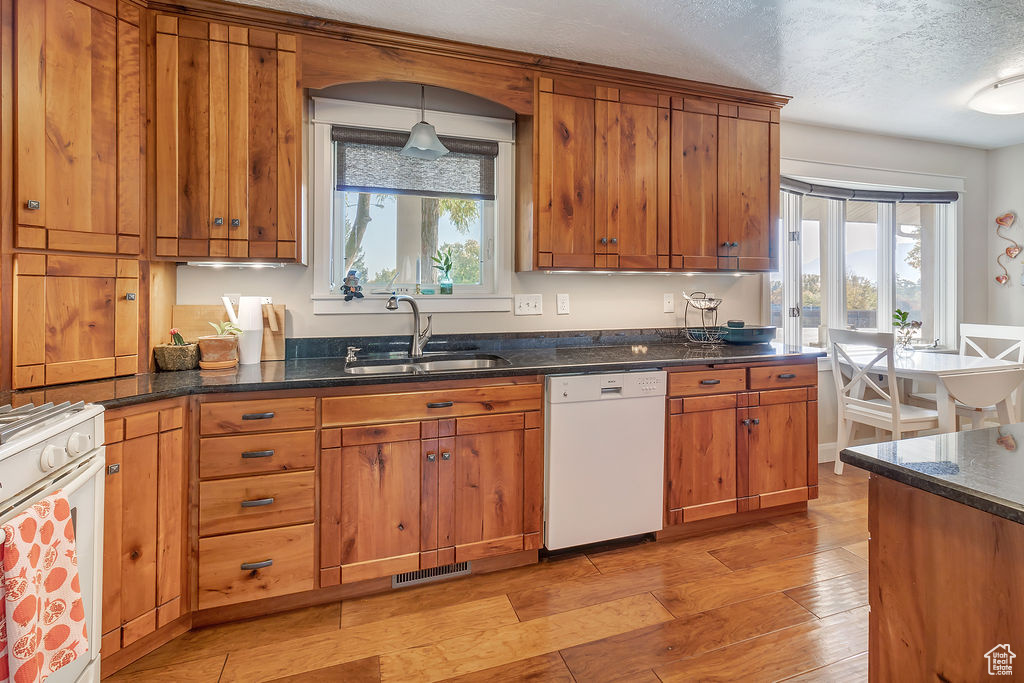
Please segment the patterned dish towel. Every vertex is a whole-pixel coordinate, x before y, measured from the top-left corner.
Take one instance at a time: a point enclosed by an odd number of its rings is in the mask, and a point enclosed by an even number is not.
[[[2,583],[0,589],[0,683],[32,683],[44,681],[53,673],[88,652],[88,639],[77,562],[74,528],[69,501],[62,491],[57,491],[0,527],[4,535],[2,550]]]

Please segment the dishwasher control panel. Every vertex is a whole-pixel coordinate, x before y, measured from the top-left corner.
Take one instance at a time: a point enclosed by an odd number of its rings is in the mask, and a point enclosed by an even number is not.
[[[667,380],[665,371],[654,371],[615,373],[599,373],[549,376],[547,382],[547,400],[549,404],[582,402],[658,396],[666,395]]]

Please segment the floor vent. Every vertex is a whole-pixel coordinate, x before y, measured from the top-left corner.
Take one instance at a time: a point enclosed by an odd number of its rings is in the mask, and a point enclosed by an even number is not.
[[[443,566],[393,575],[392,587],[396,588],[420,584],[469,574],[471,570],[469,562],[460,562]]]

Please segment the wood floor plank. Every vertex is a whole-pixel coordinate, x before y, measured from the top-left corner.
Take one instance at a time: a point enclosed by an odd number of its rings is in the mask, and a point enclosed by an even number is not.
[[[207,627],[190,631],[171,641],[122,670],[126,673],[133,673],[240,649],[279,642],[284,638],[296,638],[337,631],[341,607],[340,603],[332,603],[239,622]]]
[[[765,521],[737,528],[724,530],[690,538],[652,543],[589,554],[590,561],[603,573],[611,573],[621,571],[633,571],[642,565],[662,563],[677,560],[688,555],[699,555],[711,550],[738,545],[782,535],[783,531],[769,522]]]
[[[672,616],[649,594],[645,593],[529,621],[491,629],[480,633],[440,640],[431,644],[383,655],[381,659],[382,681],[434,681],[506,664],[670,620]]]
[[[642,565],[632,572],[618,572],[588,576],[580,579],[512,592],[508,596],[520,620],[525,621],[629,596],[666,588],[670,586],[708,576],[724,574],[728,571],[723,565],[706,553],[685,556],[674,561],[660,564]]]
[[[864,496],[856,499],[820,504],[811,503],[807,511],[778,517],[770,520],[771,524],[787,532],[794,532],[842,522],[862,521],[866,526],[867,520],[867,490],[865,486]]]
[[[645,628],[613,636],[562,651],[563,658],[576,679],[582,681],[618,681],[629,675],[784,628],[814,620],[814,615],[780,592],[770,595],[691,615]]]
[[[506,596],[496,596],[458,605],[420,612],[303,638],[284,639],[279,632],[279,642],[254,648],[245,648],[230,652],[220,683],[265,681],[291,674],[301,673],[440,640],[457,640],[466,634],[471,639],[478,638],[477,632],[519,622]]]
[[[850,552],[868,561],[868,548],[869,544],[867,540],[862,542],[846,546],[843,547]]]
[[[124,669],[103,680],[110,683],[144,682],[149,683],[179,683],[184,680],[193,683],[217,683],[225,663],[226,654],[211,655],[207,652],[206,656],[133,673]]]
[[[785,594],[818,617],[822,618],[868,604],[868,576],[866,571],[841,576],[785,591]]]
[[[785,680],[789,682],[848,683],[862,683],[868,680],[868,653],[864,652],[857,655]]]
[[[733,570],[752,567],[791,557],[795,557],[860,542],[867,539],[868,534],[866,526],[861,520],[836,524],[786,534],[740,545],[735,545],[710,551],[711,555]]]
[[[479,574],[454,580],[421,586],[343,602],[341,614],[341,623],[343,628],[393,617],[457,604],[533,587],[541,586],[598,574],[597,569],[584,554],[554,560],[547,560],[535,565],[485,574]]]
[[[724,681],[747,680],[778,680],[836,663],[866,650],[868,638],[867,606],[785,629],[653,669],[662,681]]]
[[[342,681],[346,683],[371,683],[380,681],[379,655],[362,659],[304,673],[291,675],[276,679],[271,683],[336,683]]]
[[[511,683],[521,681],[542,681],[546,683],[574,683],[574,679],[562,658],[557,652],[537,656],[463,675],[448,680],[454,683]]]
[[[842,549],[833,549],[721,575],[713,576],[655,591],[655,597],[677,617],[704,611],[746,600],[865,570],[866,562]]]

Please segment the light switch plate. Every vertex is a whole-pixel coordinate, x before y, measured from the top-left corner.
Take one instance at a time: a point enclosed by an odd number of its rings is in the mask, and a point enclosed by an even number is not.
[[[543,315],[542,294],[516,294],[514,297],[514,313],[516,316],[537,315]]]
[[[556,311],[558,315],[570,315],[570,301],[569,294],[565,293],[560,293],[556,295]]]
[[[663,312],[668,313],[675,313],[674,294],[672,293],[665,293],[663,301]]]

